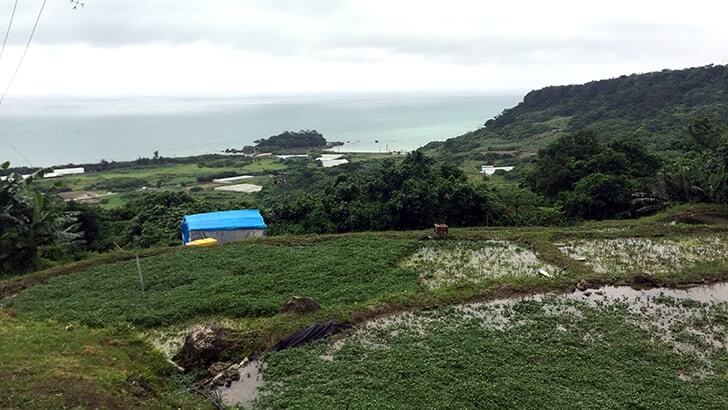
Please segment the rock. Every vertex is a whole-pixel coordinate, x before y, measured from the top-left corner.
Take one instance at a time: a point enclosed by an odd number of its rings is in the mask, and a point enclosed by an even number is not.
[[[147,395],[154,390],[151,384],[142,376],[136,375],[132,375],[127,378],[127,382],[130,386],[130,390],[133,395],[137,397],[142,397]]]
[[[221,386],[229,387],[232,383],[240,380],[241,378],[240,372],[236,370],[224,370],[217,374],[207,382],[203,382],[203,384],[209,387],[214,388]],[[210,371],[217,365],[222,365],[222,363],[217,363],[210,367]]]
[[[230,370],[226,372],[226,376],[229,380],[234,381],[239,381],[241,378],[240,372],[236,370]]]
[[[221,328],[216,326],[206,326],[198,329],[187,336],[181,351],[172,360],[185,369],[207,367],[218,360],[222,352],[234,346],[234,342],[231,333]]]
[[[209,372],[210,376],[215,376],[225,371],[229,368],[231,364],[227,362],[217,362],[213,364],[208,368],[208,374]]]
[[[318,302],[310,298],[294,296],[285,303],[280,309],[281,313],[292,313],[303,314],[313,312],[318,310],[321,308]]]
[[[219,386],[224,384],[225,382],[224,376],[225,378],[225,373],[222,373],[222,372],[217,375],[210,381],[210,385],[213,386]]]
[[[630,286],[636,290],[643,290],[656,288],[661,285],[653,278],[646,276],[639,275],[634,277]]]
[[[593,294],[590,292],[584,292],[583,295],[588,298],[589,297]]]
[[[555,277],[544,269],[538,269],[538,273],[543,276],[547,278],[553,279],[551,278]]]
[[[582,292],[587,290],[593,286],[590,282],[584,280],[577,282],[576,288]]]

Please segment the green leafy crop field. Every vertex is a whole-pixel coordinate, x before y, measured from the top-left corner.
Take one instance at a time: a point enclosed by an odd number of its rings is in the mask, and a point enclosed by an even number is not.
[[[337,409],[346,404],[350,408],[412,409],[431,408],[444,409],[525,408],[560,409],[647,408],[726,408],[728,404],[725,376],[728,354],[719,348],[706,366],[695,353],[682,354],[640,327],[625,305],[596,306],[572,301],[547,300],[543,301],[527,300],[503,306],[450,307],[380,320],[334,341],[319,343],[274,354],[268,358],[264,387],[255,408],[264,409],[301,408]],[[701,316],[703,331],[726,325],[724,303]],[[687,317],[706,308],[700,306],[683,315]]]
[[[270,315],[276,314],[282,303],[292,296],[312,297],[325,307],[363,302],[385,295],[414,290],[418,284],[416,273],[398,267],[398,262],[416,247],[416,241],[379,239],[374,236],[313,242],[297,245],[279,245],[260,242],[248,242],[207,249],[185,249],[140,261],[144,273],[145,293],[143,298],[135,261],[129,261],[96,267],[83,272],[57,278],[44,285],[31,288],[12,299],[9,304],[25,314],[35,317],[74,321],[96,326],[127,322],[143,326],[170,324],[196,317],[216,314],[235,317]]]

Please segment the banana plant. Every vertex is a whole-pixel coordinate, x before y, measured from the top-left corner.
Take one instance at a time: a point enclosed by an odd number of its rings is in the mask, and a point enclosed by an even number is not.
[[[13,274],[31,270],[37,267],[39,259],[52,249],[68,245],[78,238],[74,215],[65,211],[59,200],[49,191],[42,190],[33,184],[34,180],[42,175],[47,170],[40,170],[27,177],[13,173],[0,182],[0,274]],[[6,162],[0,165],[1,170],[9,169],[10,164]]]

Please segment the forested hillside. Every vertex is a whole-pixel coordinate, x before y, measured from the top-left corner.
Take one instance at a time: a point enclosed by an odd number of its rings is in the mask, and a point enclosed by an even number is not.
[[[528,93],[519,105],[486,122],[484,128],[444,142],[430,144],[429,148],[438,148],[443,151],[456,154],[475,151],[520,150],[533,152],[563,135],[583,129],[593,130],[604,143],[620,137],[636,137],[658,151],[680,150],[688,135],[687,124],[689,120],[699,117],[705,117],[717,123],[728,123],[728,66],[711,66],[631,75],[579,85],[553,86]]]

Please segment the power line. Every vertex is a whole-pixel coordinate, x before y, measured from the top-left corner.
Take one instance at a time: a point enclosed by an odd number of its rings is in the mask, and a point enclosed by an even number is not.
[[[36,31],[47,1],[48,0],[43,0],[41,6],[34,24],[22,55],[12,76],[0,99],[0,106],[3,103],[21,67],[28,52],[31,43]],[[28,164],[32,167],[33,165],[31,161],[18,149],[10,142],[8,138],[5,138],[8,146]],[[14,17],[17,6],[18,0],[16,0],[15,3],[6,35],[2,48],[1,56],[4,51]]]
[[[9,36],[14,19],[16,13],[18,2],[18,0],[15,0],[14,5],[9,22],[5,36],[2,46],[0,50],[0,60],[1,60],[4,53]]]
[[[19,71],[28,52],[31,43],[39,23],[41,17],[45,7],[47,0],[43,0],[41,7],[32,29],[26,45],[22,55],[16,68],[5,90],[0,98],[0,105],[2,104],[6,97]]]

